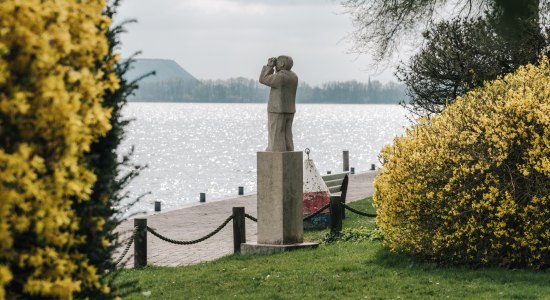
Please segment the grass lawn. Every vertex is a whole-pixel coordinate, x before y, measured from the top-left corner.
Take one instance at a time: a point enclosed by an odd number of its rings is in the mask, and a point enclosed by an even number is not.
[[[361,242],[339,242],[321,246],[316,250],[297,251],[267,256],[247,256],[231,255],[215,261],[187,267],[152,267],[122,270],[115,281],[129,286],[121,291],[128,294],[125,298],[132,299],[224,299],[230,298],[243,299],[370,299],[427,299],[550,299],[550,274],[546,272],[495,268],[473,269],[466,267],[440,267],[433,263],[423,262],[407,256],[390,253],[383,247],[380,241],[365,241]],[[375,220],[347,212],[344,228],[364,226],[372,228]],[[351,204],[360,210],[373,212],[371,198]],[[306,232],[307,241],[325,237],[326,231]]]

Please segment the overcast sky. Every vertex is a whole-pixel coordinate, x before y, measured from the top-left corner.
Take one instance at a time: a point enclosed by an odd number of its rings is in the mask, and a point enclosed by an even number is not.
[[[370,66],[369,55],[348,54],[351,42],[344,38],[353,30],[349,16],[342,13],[343,10],[338,0],[172,0],[124,0],[119,10],[117,21],[132,18],[138,19],[138,23],[127,25],[128,32],[122,36],[122,56],[126,57],[137,51],[143,51],[139,58],[156,58],[173,59],[194,76],[200,79],[224,79],[236,77],[258,78],[262,65],[266,64],[268,57],[288,54],[294,58],[294,70],[302,81],[312,84],[318,84],[329,81],[341,81],[350,80],[367,81],[369,77],[385,82],[395,80],[392,69],[374,71]]]

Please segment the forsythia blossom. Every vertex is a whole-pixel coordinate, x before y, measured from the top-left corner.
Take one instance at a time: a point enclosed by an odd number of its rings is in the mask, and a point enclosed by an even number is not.
[[[86,257],[74,249],[87,237],[77,235],[78,222],[71,203],[89,200],[95,176],[83,159],[92,142],[110,130],[110,110],[101,107],[105,91],[118,88],[118,79],[113,74],[113,63],[99,64],[108,52],[108,43],[105,36],[110,20],[102,14],[106,0],[79,1],[75,0],[2,0],[0,4],[0,298],[28,298],[35,296],[69,299],[84,285],[99,285],[99,275],[86,263]],[[103,226],[104,221],[97,221],[98,227]]]
[[[448,263],[464,263],[480,265],[525,266],[533,268],[547,268],[550,257],[550,65],[547,57],[542,57],[538,65],[527,65],[510,74],[471,91],[451,104],[439,115],[429,120],[425,119],[408,129],[403,137],[396,138],[393,145],[385,146],[380,155],[384,165],[376,179],[374,201],[378,209],[377,223],[385,235],[385,243],[390,249]]]

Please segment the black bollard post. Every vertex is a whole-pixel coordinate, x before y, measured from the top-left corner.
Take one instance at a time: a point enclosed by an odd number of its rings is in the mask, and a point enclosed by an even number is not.
[[[147,219],[143,218],[144,219],[134,219],[134,227],[138,227],[134,238],[134,268],[145,267],[147,264]]]
[[[345,172],[349,171],[349,150],[343,150],[343,171]]]
[[[342,204],[345,204],[345,200],[347,195],[347,191],[349,180],[349,176],[347,175],[346,174],[342,182],[342,186],[341,190],[340,199]],[[342,210],[341,208],[342,214],[342,219],[344,220],[346,217],[346,212],[345,207],[342,206]]]
[[[353,174],[351,175],[355,174],[355,169],[356,168],[352,167],[350,169],[350,174]]]
[[[204,193],[200,193],[200,201],[201,203],[206,202],[206,194]]]
[[[341,197],[339,196],[331,196],[330,199],[330,225],[331,233],[334,234],[339,234],[342,228],[342,213],[343,207],[341,204]]]
[[[375,164],[371,164],[371,169],[369,170],[374,171],[376,169],[375,166]]]
[[[238,195],[244,195],[244,188],[243,186],[239,186],[238,189]]]
[[[156,212],[160,212],[161,210],[161,202],[159,201],[155,201],[154,204],[154,209]]]
[[[233,233],[234,249],[234,253],[241,253],[241,244],[246,242],[245,218],[245,207],[232,207],[233,215]]]

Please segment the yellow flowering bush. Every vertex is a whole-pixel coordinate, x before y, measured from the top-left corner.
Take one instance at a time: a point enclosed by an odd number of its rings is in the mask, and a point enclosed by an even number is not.
[[[118,79],[113,74],[112,63],[99,64],[108,51],[108,44],[105,35],[111,20],[102,15],[106,0],[62,0],[2,0],[0,4],[0,299],[46,297],[69,299],[85,285],[104,290],[95,268],[87,263],[87,257],[75,249],[87,238],[82,234],[77,234],[79,221],[72,205],[89,199],[92,186],[96,179],[83,157],[91,144],[110,129],[110,110],[103,107],[101,102],[105,91],[117,89]]]
[[[516,72],[491,82],[460,97],[440,114],[428,120],[424,118],[406,131],[405,135],[394,140],[394,144],[384,147],[380,155],[383,167],[375,180],[374,202],[378,210],[377,223],[385,235],[385,243],[391,250],[415,255],[445,263],[465,263],[477,265],[524,266],[547,269],[550,257],[550,63],[544,56],[538,66],[530,65],[519,68]]]

